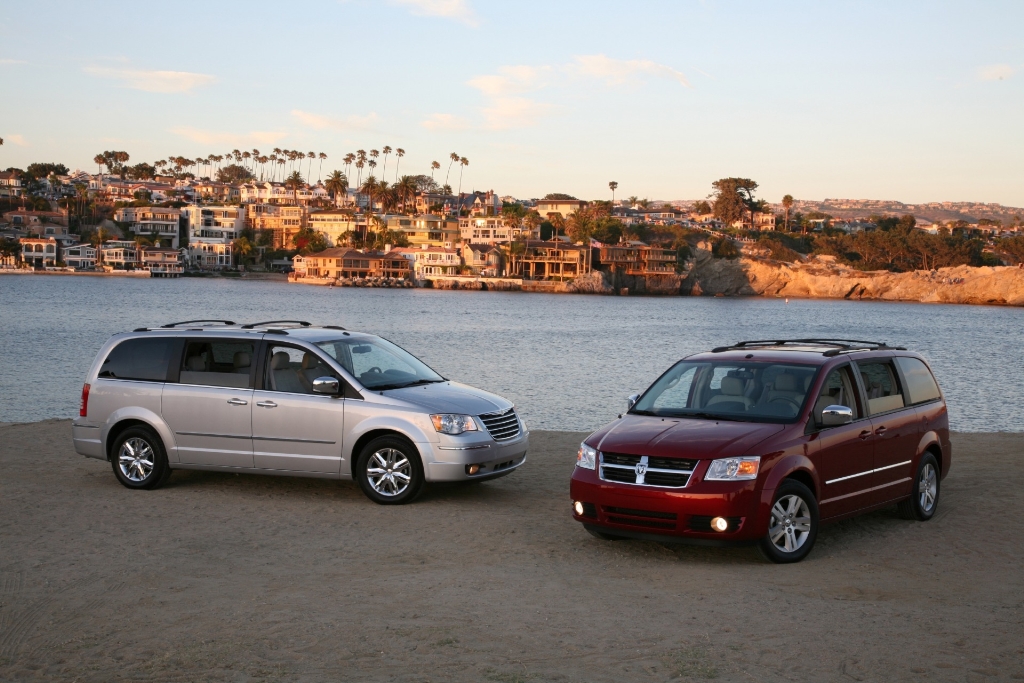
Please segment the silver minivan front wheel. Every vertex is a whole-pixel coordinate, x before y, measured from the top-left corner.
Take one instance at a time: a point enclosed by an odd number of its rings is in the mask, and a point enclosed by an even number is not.
[[[419,494],[425,479],[422,464],[418,452],[413,444],[399,435],[378,437],[364,446],[354,464],[353,476],[358,482],[365,495],[378,504],[403,504],[411,501]]]
[[[374,491],[383,496],[393,497],[401,494],[408,489],[412,479],[412,466],[410,460],[399,450],[392,448],[383,448],[371,454],[366,471],[368,480]]]

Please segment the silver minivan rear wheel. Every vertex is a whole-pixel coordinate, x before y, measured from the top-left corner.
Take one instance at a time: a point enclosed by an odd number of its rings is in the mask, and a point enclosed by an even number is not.
[[[114,442],[111,453],[111,465],[117,480],[126,487],[133,489],[154,489],[164,484],[171,473],[161,439],[151,428],[143,426],[132,426],[120,433]]]

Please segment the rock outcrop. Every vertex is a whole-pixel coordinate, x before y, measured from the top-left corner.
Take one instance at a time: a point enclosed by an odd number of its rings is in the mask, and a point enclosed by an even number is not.
[[[707,251],[698,250],[695,265],[688,278],[690,295],[763,296],[806,298],[864,299],[971,304],[1000,304],[1024,306],[1024,270],[1016,267],[979,267],[961,266],[928,271],[897,273],[882,271],[864,272],[836,263],[833,257],[818,256],[803,263],[789,263],[748,256],[732,260],[711,258]]]

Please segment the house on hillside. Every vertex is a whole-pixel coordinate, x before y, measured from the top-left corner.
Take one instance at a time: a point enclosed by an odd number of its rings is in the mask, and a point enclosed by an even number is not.
[[[178,209],[152,206],[144,207],[129,207],[118,208],[114,213],[114,221],[122,223],[129,223],[128,229],[131,233],[154,240],[159,244],[176,250],[179,246],[179,225],[182,212]]]
[[[586,206],[587,202],[574,199],[570,200],[562,199],[542,199],[537,201],[535,209],[540,216],[545,220],[549,220],[552,215],[557,214],[566,219],[570,214]]]
[[[639,241],[629,241],[616,244],[604,245],[599,246],[599,261],[601,266],[606,267],[613,271],[631,275],[645,276],[654,275],[667,275],[675,273],[676,255],[674,250],[651,246]]]
[[[347,248],[333,248],[304,257],[307,277],[332,279],[345,278],[386,278],[405,279],[409,277],[412,271],[410,261],[401,254],[359,250]]]
[[[448,275],[457,274],[462,263],[459,253],[454,249],[423,244],[417,247],[400,247],[392,249],[389,253],[400,255],[409,260],[415,277],[419,280],[425,276]]]
[[[504,258],[501,250],[492,244],[463,242],[459,250],[463,262],[475,275],[486,277],[495,277],[502,274]]]
[[[563,240],[555,240],[546,241],[527,241],[524,254],[516,259],[523,279],[540,280],[562,280],[571,279],[589,273],[591,269],[591,249],[589,245],[575,245]]]

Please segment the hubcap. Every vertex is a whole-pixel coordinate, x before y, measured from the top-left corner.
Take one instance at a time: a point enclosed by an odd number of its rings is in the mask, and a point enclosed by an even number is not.
[[[933,466],[929,463],[924,466],[919,477],[918,487],[919,497],[919,505],[923,512],[928,513],[934,508],[937,499],[938,487],[936,472]]]
[[[803,546],[809,536],[811,529],[811,519],[809,507],[803,499],[796,495],[787,495],[777,500],[772,509],[769,532],[769,536],[772,542],[778,550],[787,553],[795,552]]]
[[[367,463],[366,471],[368,480],[372,488],[381,495],[391,497],[399,495],[405,491],[411,483],[412,465],[401,451],[390,448],[384,448],[372,454]]]
[[[154,454],[151,446],[144,439],[133,437],[126,440],[122,445],[118,455],[118,462],[120,470],[127,479],[134,482],[140,482],[146,479],[152,471],[154,466],[153,458]]]

